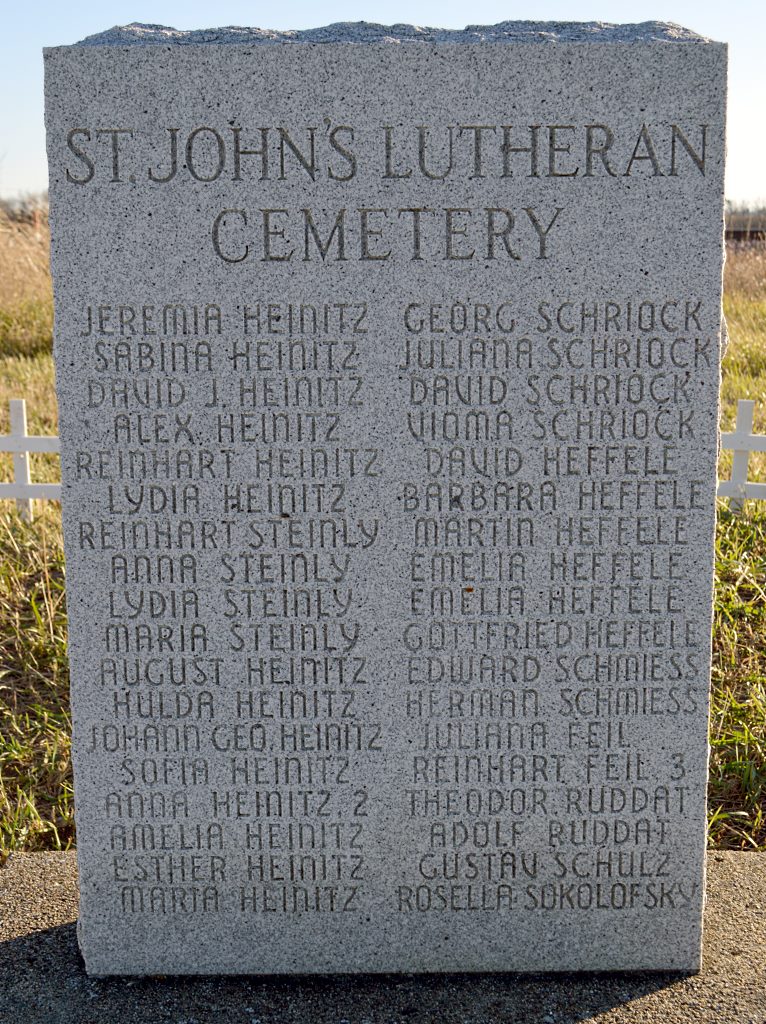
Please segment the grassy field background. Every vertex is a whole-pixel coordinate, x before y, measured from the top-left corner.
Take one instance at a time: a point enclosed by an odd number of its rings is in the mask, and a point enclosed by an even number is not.
[[[31,526],[20,519],[11,502],[0,502],[0,861],[12,850],[63,850],[75,845],[70,754],[64,570],[59,509],[54,502],[37,503],[37,515]],[[744,516],[733,517],[724,502],[719,504],[716,556],[716,590],[710,738],[709,841],[712,847],[766,850],[766,503],[747,502]],[[57,421],[51,348],[52,314],[47,222],[43,214],[17,220],[0,213],[0,434],[8,431],[8,399],[26,397],[30,433],[55,434]],[[725,305],[731,341],[723,363],[722,430],[733,429],[737,398],[756,399],[755,431],[766,434],[766,248],[736,247],[729,250],[725,278]],[[57,457],[32,455],[33,479],[40,482],[58,479]],[[766,480],[766,456],[753,456],[751,479]],[[11,480],[11,455],[0,455],[0,479]],[[731,455],[723,452],[720,473],[727,476]]]

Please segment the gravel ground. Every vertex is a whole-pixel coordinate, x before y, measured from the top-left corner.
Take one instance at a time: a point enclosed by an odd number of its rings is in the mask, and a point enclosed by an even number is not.
[[[709,856],[704,967],[699,975],[655,974],[519,975],[429,975],[250,978],[203,978],[89,979],[85,974],[76,944],[77,880],[74,854],[15,854],[0,873],[0,1024],[254,1024],[501,1024],[571,1024],[576,1021],[619,1024],[766,1024],[766,854],[715,853]]]

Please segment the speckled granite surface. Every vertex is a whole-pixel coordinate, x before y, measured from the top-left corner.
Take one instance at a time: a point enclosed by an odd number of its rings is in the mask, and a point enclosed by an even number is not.
[[[420,42],[455,43],[506,42],[510,43],[603,42],[705,42],[704,38],[679,25],[654,21],[626,25],[597,22],[555,22],[510,21],[488,26],[471,25],[460,31],[400,24],[388,26],[367,22],[339,23],[314,29],[293,31],[231,26],[198,30],[179,30],[166,26],[136,23],[119,26],[86,38],[79,45],[131,45],[212,43],[221,44],[246,44],[279,42],[332,43],[354,43],[377,42],[405,43]]]

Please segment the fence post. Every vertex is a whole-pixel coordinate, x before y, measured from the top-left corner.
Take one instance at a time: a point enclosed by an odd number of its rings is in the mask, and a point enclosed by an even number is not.
[[[26,404],[24,399],[10,399],[10,437],[15,438],[27,438],[27,429]],[[14,477],[14,482],[26,485],[31,484],[29,453],[25,451],[13,453]],[[33,500],[29,498],[16,498],[16,504],[22,518],[31,523],[33,516]]]
[[[733,513],[738,514],[742,512],[746,495],[746,486],[748,478],[750,449],[742,450],[736,449],[733,455],[731,476],[730,481],[737,493],[730,499],[730,508]],[[739,399],[737,407],[737,418],[735,428],[735,433],[740,436],[752,434],[755,401]]]

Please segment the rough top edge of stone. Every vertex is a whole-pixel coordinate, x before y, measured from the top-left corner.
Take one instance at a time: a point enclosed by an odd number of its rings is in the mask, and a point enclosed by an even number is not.
[[[278,30],[232,26],[188,31],[165,26],[136,23],[114,27],[104,32],[87,37],[74,46],[125,45],[252,44],[286,43],[376,43],[407,44],[419,42],[440,43],[547,43],[585,42],[634,43],[662,42],[704,43],[710,40],[674,23],[651,21],[635,24],[618,24],[599,22],[556,22],[506,21],[490,26],[470,25],[461,30],[455,30],[399,24],[389,26],[364,22],[345,22],[308,30]]]

